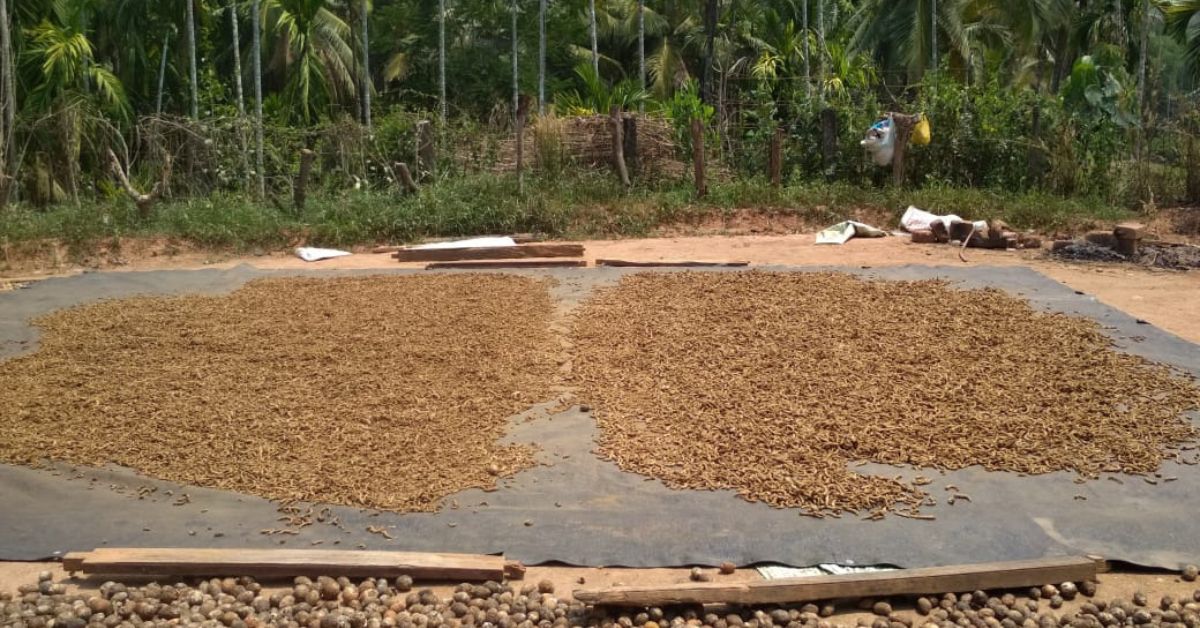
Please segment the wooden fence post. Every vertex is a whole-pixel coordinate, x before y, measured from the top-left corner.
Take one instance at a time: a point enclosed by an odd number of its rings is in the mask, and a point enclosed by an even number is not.
[[[838,152],[838,119],[837,112],[832,106],[822,110],[821,115],[822,137],[822,148],[823,164],[826,177],[831,180],[835,174]]]
[[[515,135],[516,133],[516,169],[518,184],[518,193],[523,193],[524,183],[524,130],[525,126],[531,99],[528,95],[522,94],[518,97],[518,104],[516,114]]]
[[[299,172],[293,183],[293,200],[295,209],[299,211],[305,209],[306,197],[306,190],[308,181],[316,154],[315,152],[307,148],[300,150],[300,159]]]
[[[905,159],[907,148],[911,138],[912,130],[917,121],[917,116],[897,113],[891,113],[894,126],[893,132],[895,145],[892,164],[893,184],[901,187],[905,181]]]
[[[626,187],[630,187],[630,177],[625,163],[623,139],[623,123],[621,119],[621,113],[620,106],[613,104],[610,110],[610,122],[612,145],[612,157],[615,168],[622,185]]]
[[[627,168],[632,176],[637,174],[640,170],[640,163],[638,155],[638,121],[636,115],[626,115],[623,119],[623,140],[624,156]]]
[[[1187,137],[1187,161],[1186,196],[1188,201],[1194,203],[1200,203],[1200,142],[1197,141],[1197,135],[1193,133],[1189,133]]]
[[[782,165],[783,159],[782,152],[784,136],[784,128],[777,126],[771,138],[769,150],[768,163],[770,181],[772,186],[776,188],[780,187],[782,182]]]
[[[426,176],[436,173],[436,146],[431,122],[427,120],[422,120],[417,123],[416,130],[416,148],[415,163],[418,180],[423,180]]]
[[[694,118],[691,123],[691,135],[693,154],[694,178],[697,196],[701,198],[707,195],[707,187],[705,177],[704,131],[702,121],[698,118]]]

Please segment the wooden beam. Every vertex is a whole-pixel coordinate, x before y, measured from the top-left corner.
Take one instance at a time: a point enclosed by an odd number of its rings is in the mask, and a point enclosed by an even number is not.
[[[543,242],[544,238],[532,233],[519,233],[510,236],[516,244],[534,243]],[[375,254],[392,253],[408,249],[408,247],[401,245],[380,245],[372,248],[371,252]],[[452,241],[462,238],[430,238],[421,240],[424,243],[430,243]],[[501,237],[503,236],[481,236],[479,237]]]
[[[638,261],[611,259],[597,259],[595,263],[599,266],[620,267],[744,267],[749,265],[749,261]]]
[[[581,257],[584,253],[584,246],[579,244],[524,244],[508,247],[488,247],[437,249],[404,249],[392,254],[399,262],[428,262],[470,260],[532,258]]]
[[[476,261],[434,262],[425,266],[425,270],[467,269],[542,268],[577,268],[586,267],[586,260],[483,260]]]
[[[502,580],[506,573],[506,562],[503,556],[407,552],[273,549],[104,548],[88,552],[67,554],[63,560],[63,570],[105,574],[139,574],[181,576],[225,576],[284,577],[325,575],[355,577],[394,577],[407,574],[415,579],[465,581]]]
[[[577,590],[572,593],[576,600],[588,604],[626,606],[658,606],[674,604],[778,604],[840,598],[877,597],[1027,587],[1050,583],[1077,582],[1095,579],[1099,562],[1091,558],[1072,556],[1015,561],[786,579],[737,584],[693,583],[655,587],[621,587]]]

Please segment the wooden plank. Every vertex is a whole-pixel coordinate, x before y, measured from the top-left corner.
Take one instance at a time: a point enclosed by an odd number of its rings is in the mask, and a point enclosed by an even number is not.
[[[521,244],[541,242],[545,239],[533,233],[520,233],[509,236],[517,244]],[[407,250],[410,247],[402,245],[382,245],[371,248],[371,252],[374,254],[395,253],[399,251]],[[457,240],[463,238],[433,238],[429,239],[424,239],[421,243],[433,243]],[[480,237],[504,237],[502,236],[477,236]]]
[[[70,552],[63,556],[62,566],[64,571],[70,572],[83,571],[83,561],[87,554],[84,552]]]
[[[625,606],[657,606],[673,604],[780,604],[828,599],[927,594],[1026,587],[1050,583],[1077,582],[1094,579],[1098,568],[1097,561],[1090,558],[1072,556],[1001,562],[787,579],[737,584],[695,583],[657,587],[621,587],[577,590],[572,593],[576,600],[589,604]]]
[[[584,247],[580,244],[522,244],[509,247],[486,247],[443,249],[406,249],[395,252],[392,256],[402,262],[428,262],[496,259],[581,257],[584,253]]]
[[[610,259],[596,259],[596,266],[625,267],[744,267],[749,265],[749,261],[637,261]]]
[[[425,266],[425,270],[462,269],[544,268],[573,268],[586,267],[586,260],[482,260],[476,261],[434,262]]]
[[[505,574],[506,563],[503,556],[411,552],[274,549],[156,548],[101,548],[88,553],[70,554],[64,558],[64,570],[106,574],[144,574],[182,576],[224,576],[289,577],[301,575],[320,575],[358,577],[394,577],[407,574],[415,579],[467,581],[502,580]]]

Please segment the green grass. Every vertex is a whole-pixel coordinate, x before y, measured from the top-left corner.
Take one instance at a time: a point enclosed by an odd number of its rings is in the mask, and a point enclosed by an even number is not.
[[[305,211],[297,212],[232,194],[158,204],[149,218],[142,218],[125,198],[44,208],[17,206],[0,213],[0,244],[10,245],[52,239],[67,243],[74,254],[85,254],[98,243],[138,237],[167,237],[209,248],[235,251],[282,248],[302,241],[312,245],[346,247],[365,244],[407,242],[426,237],[532,232],[565,238],[643,236],[660,226],[751,210],[801,218],[813,224],[829,224],[861,210],[896,217],[910,204],[938,213],[955,213],[967,218],[1001,218],[1018,228],[1044,231],[1082,229],[1096,222],[1119,220],[1130,214],[1107,204],[1038,193],[1008,193],[995,190],[934,187],[906,191],[893,188],[865,189],[843,184],[800,183],[773,190],[762,178],[711,183],[708,198],[696,200],[691,186],[682,180],[622,189],[607,172],[568,177],[528,177],[524,195],[518,194],[514,177],[483,174],[449,178],[408,197],[374,190],[311,194]]]

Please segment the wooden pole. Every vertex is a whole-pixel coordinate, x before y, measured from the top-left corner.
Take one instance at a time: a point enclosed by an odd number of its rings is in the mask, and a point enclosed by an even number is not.
[[[626,165],[631,177],[637,174],[640,170],[640,162],[638,154],[638,121],[636,115],[628,115],[623,117],[623,132],[622,139],[624,154]]]
[[[625,160],[623,138],[623,123],[621,119],[621,113],[620,106],[613,104],[610,110],[610,123],[612,142],[612,157],[615,169],[623,186],[628,187],[631,185],[630,179]]]
[[[438,7],[438,70],[439,110],[440,120],[443,128],[446,126],[448,110],[446,83],[446,9],[445,0],[439,0]],[[420,171],[420,165],[418,161],[418,171]]]
[[[826,177],[832,179],[835,173],[838,149],[838,118],[836,109],[826,106],[821,113],[822,135],[822,148],[823,164]]]
[[[416,130],[416,158],[415,163],[417,171],[417,178],[422,181],[427,175],[432,174],[436,171],[436,154],[434,138],[431,122],[427,120],[422,120],[417,123]]]
[[[160,65],[158,80],[158,87],[156,105],[156,115],[162,115],[162,108],[164,92],[164,88],[168,49],[170,32],[168,31],[164,36],[161,50]]]
[[[182,548],[104,548],[90,552],[68,553],[63,560],[64,569],[70,572],[113,574],[148,574],[178,576],[248,576],[262,578],[281,578],[302,575],[326,575],[356,578],[409,576],[417,579],[463,581],[501,580],[505,577],[521,577],[524,567],[501,556],[411,552],[322,550]]]
[[[371,78],[369,59],[369,16],[367,0],[362,0],[360,5],[361,21],[362,70],[363,110],[363,122],[369,133],[372,127],[371,104],[371,93],[373,85]]]
[[[905,183],[905,158],[912,131],[917,121],[917,116],[897,113],[892,113],[894,139],[895,145],[892,164],[894,185],[901,186]]]
[[[694,118],[691,123],[691,134],[694,170],[694,179],[697,195],[701,198],[707,195],[707,188],[705,178],[705,164],[703,131],[703,124],[699,118]]]
[[[1200,142],[1197,142],[1196,134],[1192,133],[1187,136],[1187,174],[1186,179],[1187,201],[1194,203],[1200,203]]]
[[[198,99],[197,56],[196,50],[197,46],[194,13],[194,0],[186,0],[186,25],[189,60],[190,86],[191,107],[190,111],[192,119],[198,119],[199,114]]]
[[[524,130],[526,123],[530,101],[530,97],[526,95],[520,95],[517,99],[515,132],[516,136],[516,169],[518,184],[518,193],[523,193],[524,150]]]
[[[261,52],[260,4],[259,0],[252,0],[251,4],[252,44],[251,56],[253,61],[253,69],[255,100],[255,115],[254,119],[255,131],[256,169],[258,199],[266,198],[265,178],[263,124],[263,106]]]
[[[304,209],[306,201],[306,188],[316,154],[315,152],[306,148],[300,151],[300,162],[298,174],[293,184],[293,200],[295,209],[301,211]]]
[[[769,175],[772,187],[779,188],[782,182],[782,151],[784,135],[784,131],[782,127],[777,126],[771,138],[768,159]]]
[[[547,0],[540,0],[539,7],[539,60],[538,83],[538,100],[539,114],[546,114],[546,92],[545,87],[546,71],[547,39],[546,24]]]

